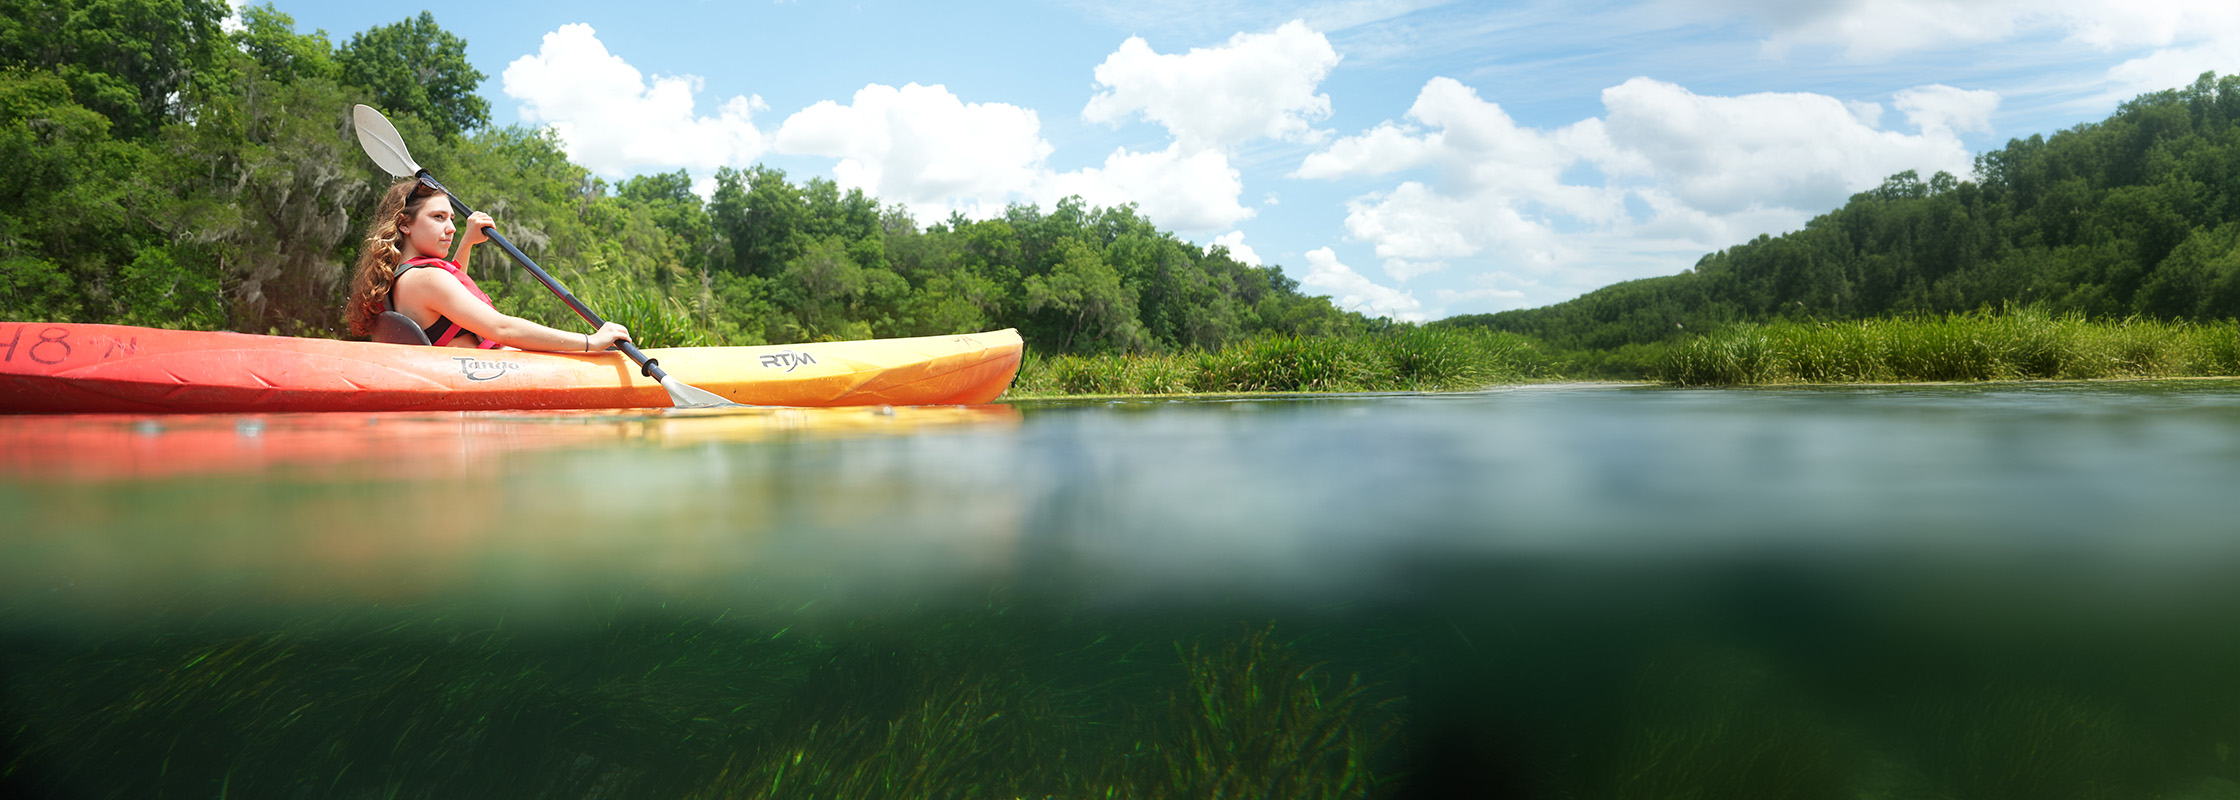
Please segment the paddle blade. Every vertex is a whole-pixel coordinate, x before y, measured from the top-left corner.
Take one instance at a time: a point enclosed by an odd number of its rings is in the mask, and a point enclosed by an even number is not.
[[[741,404],[729,400],[706,390],[684,384],[670,376],[664,375],[660,379],[660,383],[668,393],[674,407],[680,409],[691,409],[733,407],[746,407]]]
[[[363,149],[380,167],[395,177],[405,177],[417,174],[421,170],[411,157],[398,131],[379,111],[360,103],[353,108],[353,118],[357,135]]]

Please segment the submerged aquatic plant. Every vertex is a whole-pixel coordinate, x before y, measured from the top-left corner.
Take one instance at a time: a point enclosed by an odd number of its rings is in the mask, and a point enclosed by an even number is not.
[[[1389,700],[1377,700],[1356,675],[1339,682],[1319,664],[1305,663],[1293,646],[1275,641],[1271,626],[1213,649],[1175,644],[1186,686],[1170,693],[1165,716],[1130,707],[1117,718],[1090,713],[1054,687],[1028,678],[1015,654],[986,656],[963,663],[944,656],[885,648],[840,656],[799,694],[804,703],[786,712],[790,730],[753,751],[739,752],[695,798],[1115,797],[1130,798],[1370,798],[1381,785],[1373,768],[1395,725]]]
[[[2128,724],[2122,709],[2113,703],[2071,691],[2040,685],[2002,684],[1945,699],[1916,701],[1908,710],[1921,747],[1916,756],[1929,775],[1949,787],[1955,796],[1985,799],[2076,800],[2155,796],[2170,787],[2155,779],[2161,773],[2144,738]]]
[[[1373,700],[1357,674],[1339,680],[1320,664],[1306,663],[1293,646],[1276,642],[1272,625],[1208,652],[1196,645],[1179,653],[1188,675],[1188,687],[1169,700],[1174,728],[1160,755],[1165,768],[1162,780],[1133,796],[1203,798],[1353,798],[1370,796],[1379,785],[1373,764],[1395,725],[1386,701]]]
[[[714,777],[690,798],[822,798],[1011,797],[1064,780],[1067,751],[1049,729],[1062,726],[1048,689],[1026,680],[1011,659],[1008,670],[995,663],[964,663],[927,653],[891,648],[855,648],[826,662],[795,695],[795,702],[773,722],[778,730],[733,753]]]
[[[1624,730],[1615,740],[1615,756],[1607,769],[1611,799],[1840,797],[1854,770],[1849,749],[1798,693],[1780,684],[1771,670],[1739,652],[1699,651],[1678,653],[1643,665]]]
[[[736,739],[768,716],[769,703],[798,671],[802,645],[740,635],[742,627],[703,619],[609,620],[554,647],[552,638],[482,620],[436,614],[348,613],[301,619],[278,629],[249,633],[187,630],[119,636],[119,642],[10,676],[40,686],[20,728],[25,744],[16,762],[59,786],[106,787],[121,796],[155,796],[180,788],[227,786],[233,794],[335,796],[561,795],[592,785],[609,794],[677,795]]]
[[[1371,771],[1392,717],[1359,679],[1337,680],[1264,630],[1221,646],[1174,646],[1181,664],[1154,657],[1172,638],[1101,635],[1089,646],[990,614],[924,614],[817,624],[793,614],[690,616],[638,608],[579,617],[566,626],[505,625],[496,619],[417,610],[353,612],[310,617],[252,632],[157,621],[104,641],[9,655],[0,694],[29,701],[7,717],[11,757],[0,765],[0,783],[72,796],[92,787],[116,796],[212,795],[355,797],[495,796],[661,798],[1364,797],[1379,784]]]

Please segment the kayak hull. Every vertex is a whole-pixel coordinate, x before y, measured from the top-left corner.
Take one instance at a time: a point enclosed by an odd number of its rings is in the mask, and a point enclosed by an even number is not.
[[[670,406],[669,394],[620,353],[572,354],[451,348],[73,323],[0,323],[0,413],[366,411],[649,408]],[[1014,330],[963,335],[749,347],[657,348],[645,350],[675,379],[745,405],[810,407],[987,403],[1007,390],[1019,367],[1023,344]]]

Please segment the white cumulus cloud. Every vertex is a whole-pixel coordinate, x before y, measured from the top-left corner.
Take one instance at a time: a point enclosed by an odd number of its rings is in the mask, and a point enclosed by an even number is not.
[[[848,106],[824,100],[787,117],[775,135],[777,152],[840,158],[834,177],[843,188],[859,188],[887,203],[905,203],[922,213],[956,210],[983,217],[999,212],[1003,204],[1046,180],[1044,163],[1053,148],[1042,137],[1036,112],[1003,103],[966,103],[941,85],[923,86],[914,83],[898,88],[873,83],[856,92]]]
[[[1896,92],[1893,105],[1928,138],[1946,138],[1956,131],[1989,133],[1993,130],[1990,118],[2002,99],[1997,93],[1989,90],[1965,90],[1939,84],[1933,84]],[[1864,121],[1870,127],[1876,126],[1874,121]]]
[[[712,117],[696,112],[696,97],[705,86],[702,78],[690,75],[647,77],[621,57],[610,53],[589,24],[568,24],[544,36],[538,53],[514,60],[502,73],[503,92],[520,103],[519,112],[524,123],[548,125],[558,136],[571,159],[600,174],[616,178],[645,171],[685,168],[704,174],[720,166],[748,166],[768,148],[767,139],[752,122],[753,112],[766,108],[759,97],[735,96],[718,104]]]
[[[1082,114],[1089,121],[1117,124],[1136,114],[1166,127],[1185,150],[1225,149],[1260,138],[1297,139],[1312,136],[1311,121],[1331,114],[1330,98],[1316,89],[1341,59],[1326,38],[1297,19],[1267,34],[1238,33],[1220,47],[1194,49],[1184,54],[1159,54],[1141,37],[1131,37],[1094,69],[1095,82],[1102,90],[1089,101]]]
[[[1738,16],[1757,21],[1768,33],[1761,43],[1766,53],[1777,58],[1801,49],[1827,46],[1856,61],[1884,62],[1909,54],[1994,45],[2034,37],[2057,38],[2105,53],[2141,53],[2108,70],[2096,83],[2072,87],[2094,95],[2085,102],[2096,107],[2149,92],[2187,85],[2205,70],[2228,74],[2240,70],[2240,3],[2232,0],[1834,0],[1830,2],[1792,2],[1788,0],[1655,0],[1656,4],[1679,10],[1685,16],[1698,19]]]
[[[1879,184],[1884,177],[1910,168],[1926,174],[1941,170],[1965,176],[1973,163],[1971,151],[1952,134],[1955,125],[1984,127],[1998,95],[1988,92],[1963,92],[1940,86],[1900,92],[1896,104],[1922,128],[1919,134],[1880,130],[1863,123],[1842,101],[1823,95],[1804,93],[1763,93],[1735,96],[1701,96],[1671,83],[1637,78],[1602,92],[1607,115],[1602,125],[1613,152],[1597,155],[1606,172],[1644,177],[1691,207],[1717,214],[1763,207],[1821,210],[1839,205],[1852,193]]]
[[[1329,291],[1336,304],[1341,308],[1408,321],[1418,321],[1430,318],[1412,293],[1380,285],[1368,279],[1341,262],[1330,247],[1322,247],[1304,253],[1310,269],[1300,283],[1304,286]]]
[[[1380,175],[1421,166],[1438,154],[1438,146],[1443,143],[1444,135],[1423,136],[1415,127],[1386,122],[1362,134],[1341,138],[1305,158],[1294,176],[1309,178],[1332,178],[1353,175]],[[1438,77],[1437,81],[1453,82]]]
[[[1003,103],[968,103],[942,86],[907,85],[899,88],[872,83],[856,93],[848,105],[824,100],[788,117],[774,136],[776,152],[838,158],[833,177],[844,188],[859,188],[887,203],[907,203],[920,218],[939,218],[954,210],[975,218],[995,217],[1011,202],[1031,202],[1046,206],[1076,194],[1092,205],[1109,207],[1132,203],[1147,218],[1163,226],[1195,233],[1231,227],[1256,213],[1236,202],[1242,191],[1241,175],[1218,151],[1184,152],[1178,145],[1142,153],[1119,147],[1101,165],[1060,173],[1047,166],[1053,147],[1043,138],[1036,112]]]
[[[2106,51],[2137,47],[2160,47],[2179,42],[2211,39],[2240,27],[2240,5],[2224,0],[1871,0],[1834,0],[1830,2],[1799,3],[1782,0],[1675,0],[1667,5],[1719,14],[1734,12],[1757,19],[1771,31],[1763,44],[1776,56],[1802,46],[1822,45],[1842,48],[1852,59],[1879,60],[1905,53],[2004,41],[2026,35],[2052,34]]]
[[[1453,297],[1510,299],[1516,285],[1529,284],[1555,290],[1577,287],[1587,277],[1604,282],[1677,271],[1695,256],[1764,234],[1784,231],[1901,171],[1967,173],[1973,160],[1957,131],[1988,131],[1999,95],[1933,84],[1897,93],[1890,100],[1917,132],[1881,130],[1879,105],[1804,93],[1766,93],[1735,96],[1699,95],[1673,84],[1638,77],[1602,92],[1606,115],[1550,130],[1525,126],[1457,80],[1436,77],[1425,85],[1403,122],[1386,122],[1357,135],[1340,138],[1302,161],[1297,177],[1330,178],[1408,173],[1423,176],[1349,200],[1345,228],[1350,239],[1372,244],[1386,275],[1401,283],[1473,258],[1477,274],[1503,274],[1505,288],[1481,287]]]
[[[2125,61],[2110,69],[2107,75],[2108,87],[2104,99],[2109,101],[2124,100],[2145,93],[2191,85],[2204,72],[2217,72],[2221,77],[2240,73],[2240,29],[2227,36],[2195,45],[2163,48],[2146,55]]]
[[[1251,247],[1244,243],[1245,234],[1241,230],[1231,232],[1215,237],[1205,250],[1210,255],[1215,247],[1225,248],[1231,258],[1239,263],[1257,267],[1262,265],[1263,261]]]
[[[1237,203],[1242,191],[1242,177],[1222,153],[1211,151],[1184,152],[1177,143],[1161,151],[1131,152],[1123,147],[1109,156],[1103,165],[1052,176],[1040,193],[1044,203],[1076,194],[1093,205],[1110,206],[1133,202],[1146,217],[1164,226],[1199,233],[1231,227],[1257,213]]]
[[[697,173],[695,190],[707,194],[715,167],[746,167],[767,151],[835,158],[834,178],[843,188],[860,189],[886,203],[905,203],[921,218],[939,218],[954,210],[979,219],[999,215],[1008,203],[1029,202],[1048,206],[1072,194],[1100,207],[1133,203],[1153,223],[1187,233],[1211,234],[1253,217],[1256,211],[1241,204],[1242,176],[1222,150],[1184,148],[1179,140],[1160,150],[1117,149],[1098,166],[1058,173],[1046,163],[1053,150],[1034,110],[997,102],[967,102],[944,86],[868,84],[845,102],[823,100],[790,115],[770,134],[757,128],[752,115],[767,108],[758,97],[732,97],[707,116],[695,112],[695,98],[705,86],[698,76],[648,76],[606,48],[590,25],[570,24],[544,36],[539,52],[513,61],[502,73],[504,92],[519,102],[523,121],[553,128],[572,159],[609,178],[682,167]],[[1246,58],[1193,64],[1247,68],[1258,62]],[[1267,46],[1253,37],[1240,37],[1249,52]],[[1265,35],[1288,42],[1296,31]]]
[[[1401,282],[1446,268],[1450,259],[1474,256],[1493,246],[1535,261],[1551,260],[1556,243],[1553,231],[1541,221],[1527,217],[1517,199],[1492,192],[1445,193],[1418,182],[1408,180],[1389,192],[1368,194],[1349,201],[1345,227],[1350,238],[1372,242],[1387,274]]]
[[[1441,77],[1427,82],[1408,112],[1406,124],[1386,122],[1358,136],[1342,138],[1306,158],[1295,174],[1308,179],[1382,175],[1426,166],[1438,176],[1438,187],[1411,180],[1388,192],[1370,194],[1350,201],[1346,227],[1351,238],[1373,242],[1387,274],[1401,281],[1446,268],[1448,259],[1472,256],[1495,244],[1521,252],[1528,259],[1547,261],[1555,257],[1556,241],[1547,214],[1610,222],[1623,213],[1622,195],[1605,187],[1567,184],[1563,174],[1590,154],[1610,152],[1598,119],[1547,132],[1519,126],[1506,112],[1457,80]]]
[[[1496,301],[1514,303],[1523,301],[1527,296],[1523,291],[1490,287],[1482,287],[1473,289],[1460,290],[1442,289],[1435,290],[1434,295],[1443,305],[1451,305],[1471,301]]]

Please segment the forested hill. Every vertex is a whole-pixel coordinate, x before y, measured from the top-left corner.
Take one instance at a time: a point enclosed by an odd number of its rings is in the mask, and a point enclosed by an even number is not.
[[[570,161],[548,133],[492,125],[462,40],[425,13],[333,42],[324,31],[305,33],[269,5],[245,9],[243,31],[223,31],[224,0],[0,0],[0,246],[0,320],[74,321],[339,336],[349,268],[377,196],[389,181],[358,148],[348,109],[361,101],[386,111],[422,162],[472,205],[492,211],[506,235],[608,317],[625,322],[645,345],[734,344],[941,334],[1017,326],[1036,352],[1132,352],[1214,347],[1258,334],[1327,334],[1381,324],[1304,294],[1276,268],[1248,266],[1160,231],[1130,208],[1012,206],[1001,219],[920,221],[823,178],[795,184],[774,169],[723,170],[705,203],[682,172],[606,183]],[[478,280],[505,310],[561,326],[582,324],[534,280],[491,249],[472,259]]]
[[[1791,234],[1768,236],[1703,257],[1688,273],[1615,284],[1570,301],[1541,308],[1450,318],[1434,325],[1479,325],[1533,335],[1558,348],[1604,350],[1656,342],[1733,322],[1777,319],[1849,319],[2025,305],[2101,318],[2217,319],[2240,316],[2240,77],[2209,74],[2187,88],[2142,95],[2100,122],[2019,140],[1977,157],[1972,181],[1940,173],[1923,182],[1914,172],[1901,173]]]

